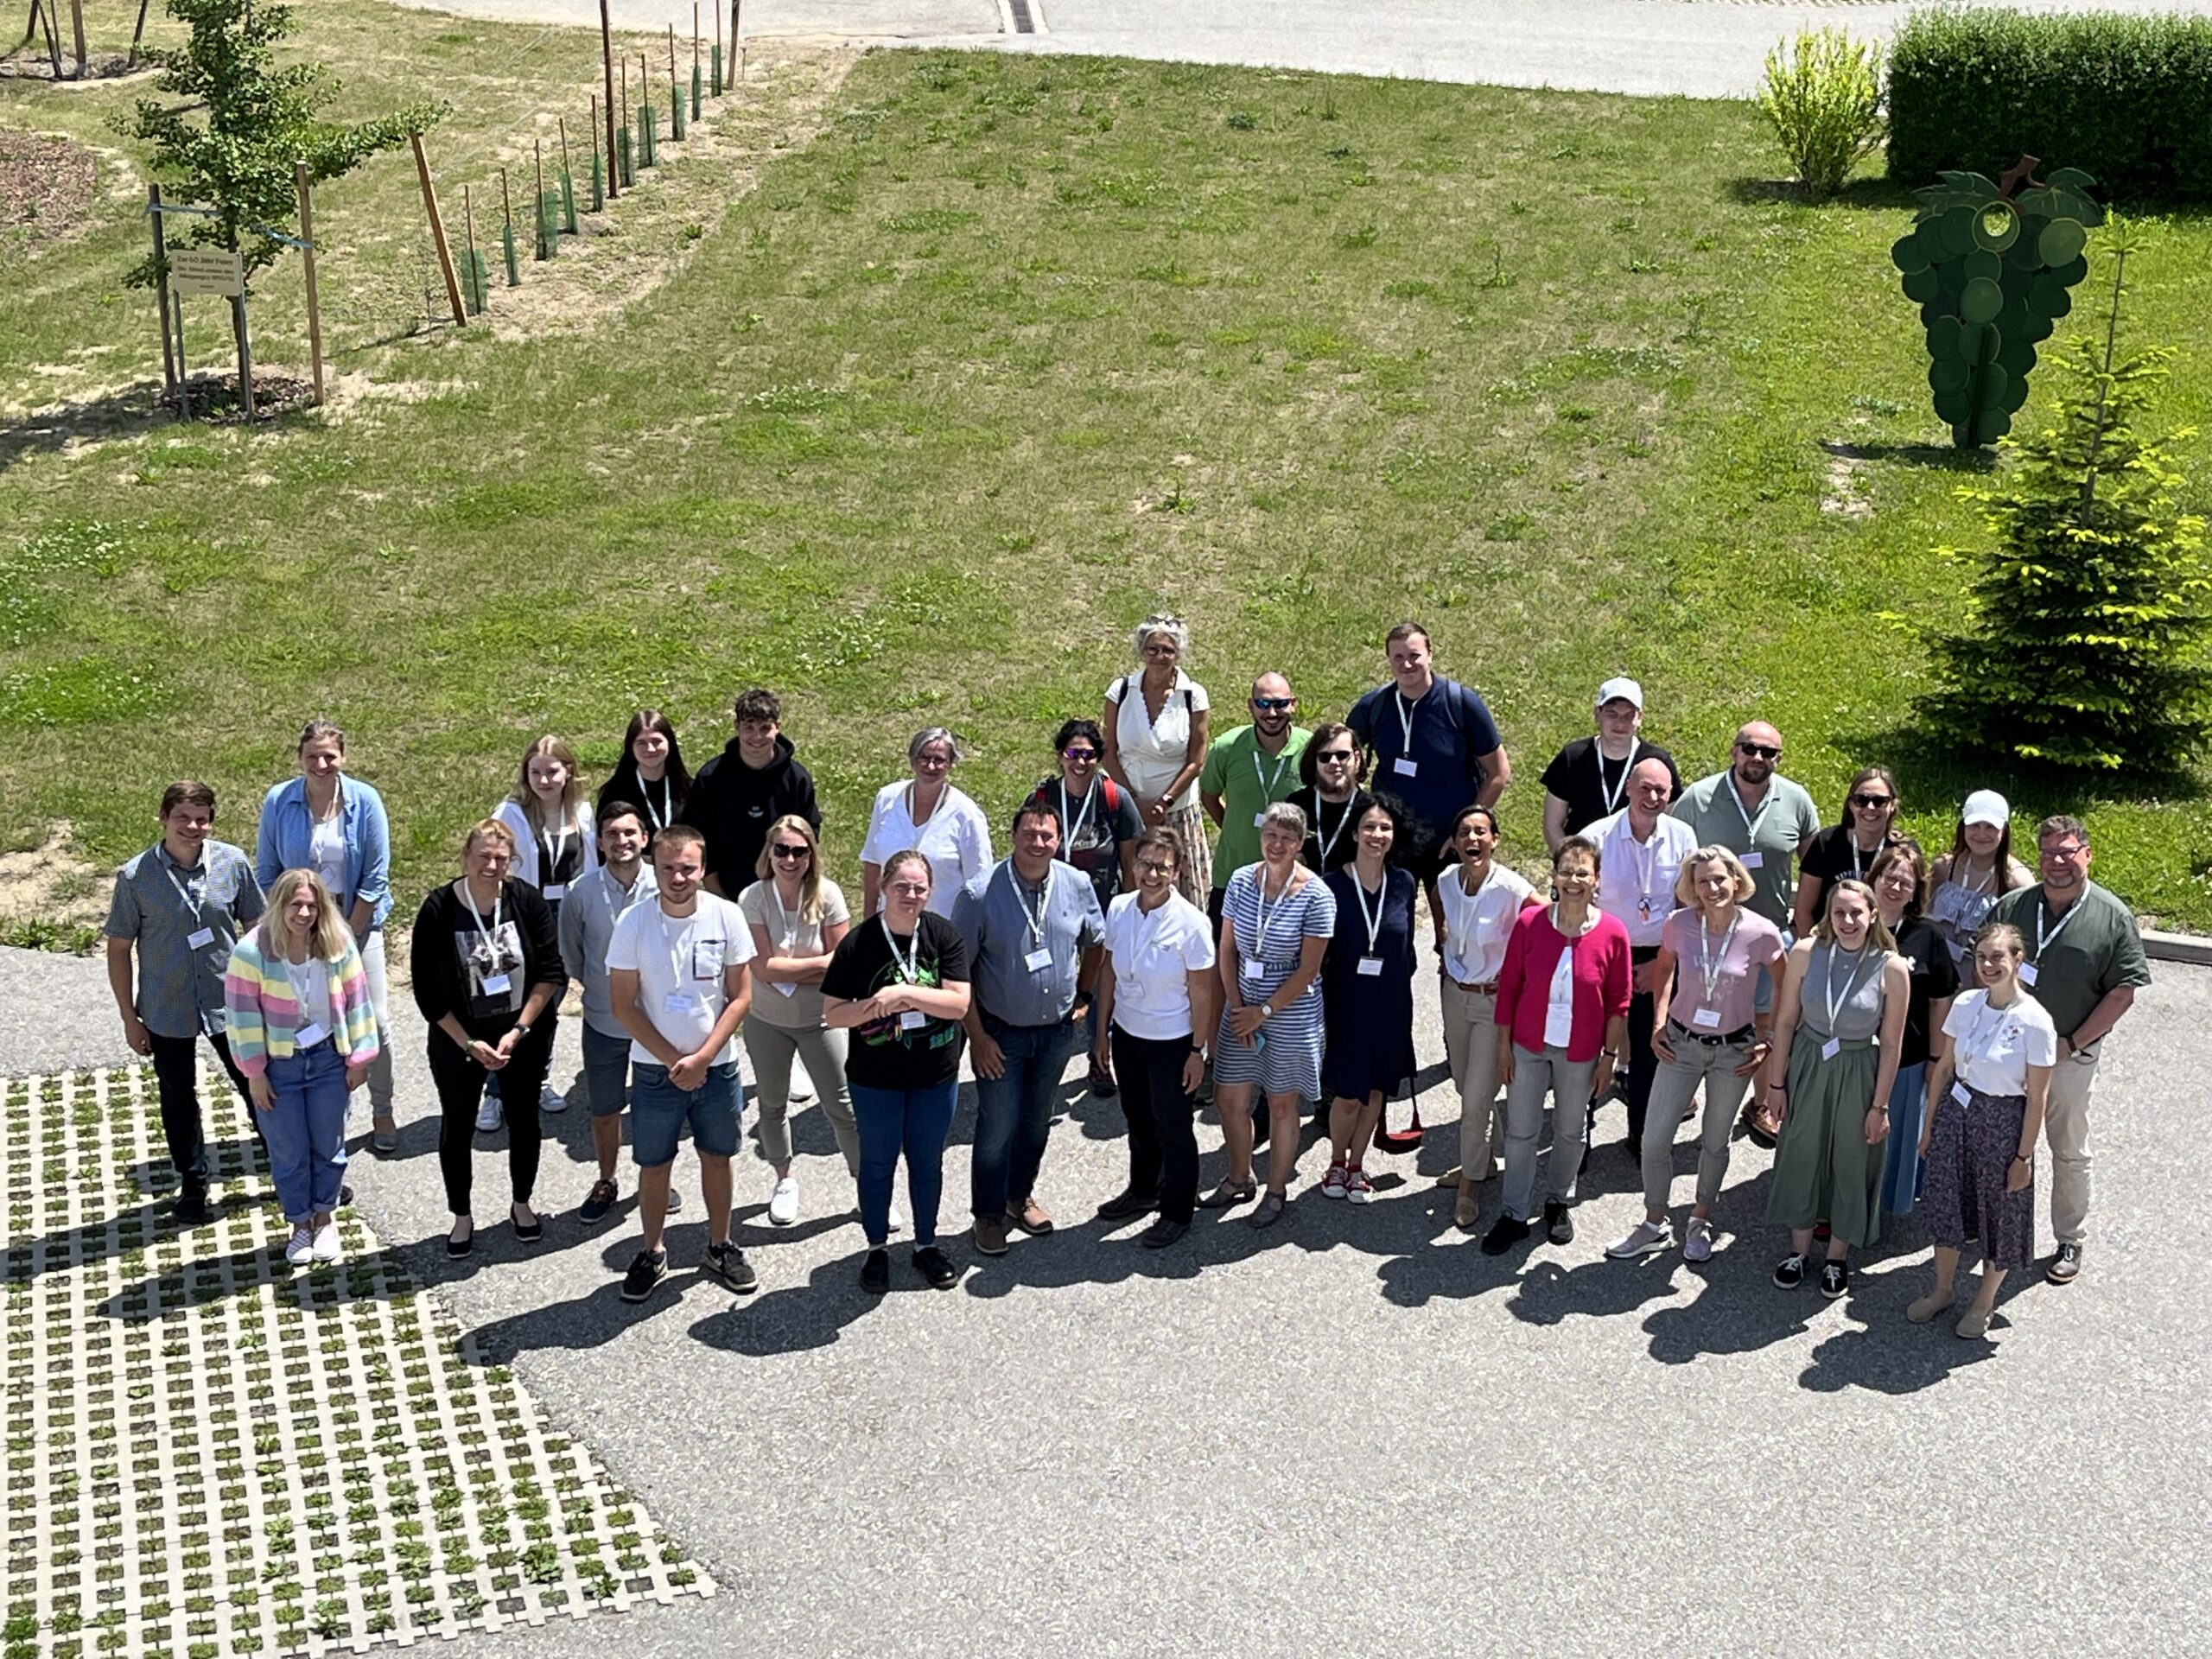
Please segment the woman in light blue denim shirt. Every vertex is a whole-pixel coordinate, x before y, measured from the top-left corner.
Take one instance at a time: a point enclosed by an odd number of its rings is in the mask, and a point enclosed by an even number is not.
[[[368,1081],[374,1122],[372,1147],[381,1154],[394,1152],[397,1146],[383,927],[392,906],[389,880],[389,826],[384,803],[374,787],[345,777],[346,741],[342,729],[321,718],[304,726],[296,747],[302,775],[272,786],[264,802],[257,841],[256,875],[265,891],[285,868],[316,870],[335,898],[359,947],[378,1027],[378,1058],[372,1063]]]

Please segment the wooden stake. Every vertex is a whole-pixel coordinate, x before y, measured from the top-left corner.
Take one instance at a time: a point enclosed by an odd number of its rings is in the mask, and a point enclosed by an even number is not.
[[[126,68],[134,67],[140,48],[149,7],[149,0],[140,0],[133,35],[126,62]]]
[[[605,137],[608,161],[607,196],[611,200],[620,194],[614,178],[615,131],[615,95],[608,0],[601,0],[600,7],[602,32],[602,46],[606,103]],[[594,142],[596,145],[599,124],[594,112]],[[626,109],[623,120],[626,125]]]
[[[420,133],[410,134],[410,143],[416,167],[427,217],[455,325],[466,327],[466,313],[457,276],[434,190],[428,161]]]
[[[466,245],[470,257],[471,276],[471,290],[469,296],[473,314],[480,314],[482,307],[475,302],[488,296],[488,270],[483,264],[480,252],[474,238],[470,186],[464,183],[464,207]]]
[[[242,292],[232,301],[235,338],[238,349],[240,397],[244,417],[250,424],[256,417],[251,342],[244,296]]]
[[[161,207],[161,189],[156,182],[148,185],[149,214],[152,226],[152,246],[157,273],[157,292],[162,320],[162,343],[164,367],[165,393],[175,390],[177,378],[169,329],[169,291],[166,273],[166,248]]]
[[[683,137],[684,122],[681,92],[678,86],[673,27],[672,23],[667,26],[667,43],[671,102],[671,141],[679,141]]]
[[[74,53],[76,62],[76,78],[82,80],[87,69],[87,46],[83,18],[82,0],[71,0]]]
[[[724,89],[722,79],[724,60],[721,14],[718,4],[715,14],[716,28],[712,60],[713,68],[713,91],[715,97],[721,97]]]
[[[741,68],[742,61],[741,7],[742,0],[732,0],[731,15],[731,54],[738,59]]]
[[[177,343],[178,395],[181,419],[191,419],[188,373],[184,355],[184,324],[181,297],[171,296],[170,299],[175,311],[175,322]]]
[[[319,309],[311,202],[311,189],[307,163],[302,160],[296,162],[296,186],[298,200],[305,284],[305,296],[312,367],[314,404],[320,407],[325,401],[324,368]]]

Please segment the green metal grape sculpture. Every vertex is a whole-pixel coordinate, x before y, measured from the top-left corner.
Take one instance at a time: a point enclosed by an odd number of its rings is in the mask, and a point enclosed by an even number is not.
[[[2026,156],[1998,183],[1974,172],[1944,171],[1940,183],[1917,190],[1918,223],[1891,249],[1905,296],[1920,305],[1931,363],[1928,376],[1936,414],[1951,428],[1955,447],[1964,449],[1993,444],[2010,430],[2012,416],[2025,402],[2037,346],[2071,308],[2071,291],[2087,275],[2087,230],[2103,222],[2104,210],[2089,194],[2095,181],[2080,169],[2061,168],[2039,184],[2031,176],[2037,160]]]

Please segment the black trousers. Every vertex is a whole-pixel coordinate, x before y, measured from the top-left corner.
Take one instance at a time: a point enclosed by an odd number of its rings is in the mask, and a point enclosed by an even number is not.
[[[171,1162],[188,1192],[205,1194],[209,1175],[204,1127],[197,1089],[199,1035],[175,1039],[149,1033],[162,1128]],[[225,1034],[210,1032],[206,1036],[241,1098],[248,1098],[247,1081],[233,1061]],[[248,1120],[258,1141],[261,1126],[249,1109]]]
[[[1627,1138],[1630,1147],[1640,1149],[1649,1097],[1656,1077],[1656,1060],[1653,1049],[1656,994],[1635,991],[1627,1014],[1627,1062],[1618,1078],[1627,1112]],[[1631,947],[1632,971],[1656,959],[1657,947]],[[1594,1096],[1589,1107],[1587,1120],[1591,1131],[1586,1141],[1585,1165],[1590,1147],[1596,1145],[1594,1129],[1598,1103]]]
[[[475,1122],[488,1073],[435,1025],[429,1036],[428,1057],[441,1109],[439,1159],[450,1212],[458,1215],[470,1212]],[[516,1204],[530,1204],[538,1171],[541,1154],[540,1093],[550,1068],[556,1018],[550,1011],[515,1047],[507,1065],[499,1071],[509,1149],[512,1194]],[[504,1031],[477,1034],[495,1044]]]
[[[1194,1125],[1195,1102],[1183,1089],[1183,1071],[1194,1046],[1189,1034],[1171,1039],[1147,1039],[1130,1035],[1116,1026],[1110,1035],[1112,1058],[1128,1125],[1131,1191],[1158,1195],[1160,1215],[1165,1219],[1188,1224],[1193,1217],[1198,1181],[1198,1157]]]

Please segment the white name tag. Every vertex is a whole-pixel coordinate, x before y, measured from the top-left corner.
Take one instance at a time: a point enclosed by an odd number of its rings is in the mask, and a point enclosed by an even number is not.
[[[481,982],[482,993],[487,995],[503,995],[508,994],[512,988],[511,976],[505,974],[486,976]]]
[[[786,998],[794,996],[798,988],[793,984],[784,982],[776,982],[773,986],[774,990]]]
[[[557,901],[565,896],[566,884],[561,883],[551,883],[541,887],[541,896],[549,902]]]
[[[1253,821],[1254,827],[1256,829],[1263,827],[1266,818],[1266,814],[1263,810],[1254,815]]]
[[[1719,1023],[1719,1015],[1718,1010],[1710,1008],[1700,1008],[1693,1014],[1693,1027],[1705,1029],[1718,1029]]]
[[[195,950],[206,948],[214,942],[214,934],[212,928],[203,927],[188,936],[187,943],[188,947]]]
[[[1262,963],[1249,958],[1240,959],[1240,975],[1243,979],[1258,982],[1263,976],[1264,970]]]
[[[1028,953],[1023,959],[1025,967],[1033,972],[1038,972],[1048,969],[1053,965],[1053,957],[1049,948],[1041,947]]]
[[[902,1012],[899,1017],[899,1027],[901,1030],[918,1029],[925,1025],[928,1016],[921,1010],[907,1010]]]
[[[1840,1051],[1840,1039],[1831,1038],[1822,1046],[1820,1052],[1821,1058],[1824,1060],[1832,1059],[1837,1057]]]
[[[327,1027],[320,1023],[310,1023],[299,1028],[294,1036],[296,1048],[302,1050],[313,1047],[328,1039],[331,1033]]]
[[[1383,969],[1383,959],[1378,957],[1367,956],[1358,958],[1356,971],[1359,976],[1380,976]]]
[[[1955,1084],[1950,1092],[1953,1099],[1961,1106],[1969,1106],[1971,1103],[1971,1090],[1961,1082]]]
[[[698,998],[689,992],[670,992],[664,996],[664,1011],[671,1014],[690,1014],[695,1012],[699,1005]]]
[[[2035,963],[2023,962],[2018,969],[2018,978],[2021,984],[2031,988],[2037,983],[2038,970]]]
[[[1764,861],[1763,853],[1756,850],[1742,853],[1739,861],[1747,870],[1762,868]]]
[[[1410,777],[1418,774],[1418,763],[1409,758],[1401,757],[1394,761],[1394,772],[1398,774]]]

